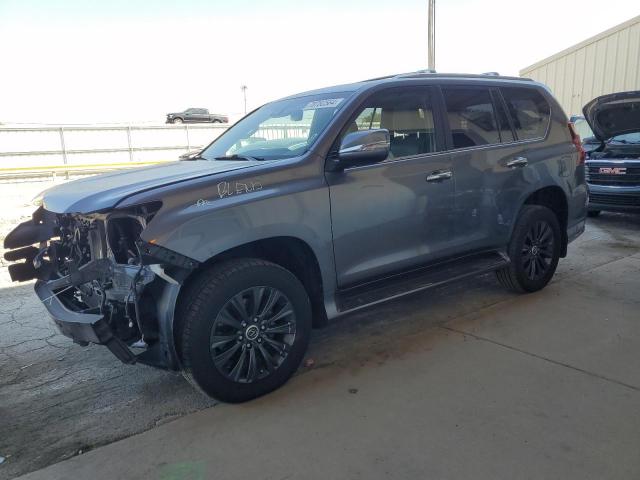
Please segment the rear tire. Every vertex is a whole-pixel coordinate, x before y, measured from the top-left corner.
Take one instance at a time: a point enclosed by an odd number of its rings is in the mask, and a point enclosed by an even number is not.
[[[234,403],[247,401],[270,392],[284,384],[295,372],[302,360],[308,345],[311,329],[311,306],[306,290],[298,279],[289,271],[275,264],[257,259],[234,259],[213,267],[203,273],[189,286],[181,303],[176,341],[185,377],[208,395],[224,402]]]
[[[587,213],[588,217],[598,217],[601,213],[601,211],[599,210],[589,210]]]
[[[521,211],[514,228],[507,252],[511,261],[508,266],[495,272],[499,282],[509,290],[522,293],[538,291],[547,285],[555,273],[560,255],[562,237],[558,220],[555,214],[546,207],[535,205],[525,205]]]

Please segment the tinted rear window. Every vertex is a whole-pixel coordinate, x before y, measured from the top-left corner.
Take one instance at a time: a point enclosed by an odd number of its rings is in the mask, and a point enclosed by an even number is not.
[[[527,140],[544,137],[548,127],[550,119],[550,106],[539,91],[530,88],[502,87],[501,91],[506,102],[515,132],[519,140]]]
[[[447,116],[452,138],[453,148],[466,148],[480,145],[495,144],[500,143],[500,135],[497,127],[495,114],[489,89],[482,88],[450,87],[444,87],[442,91],[444,96],[447,112]]]

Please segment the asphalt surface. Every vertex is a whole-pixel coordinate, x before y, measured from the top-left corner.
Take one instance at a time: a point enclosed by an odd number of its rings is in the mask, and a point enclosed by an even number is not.
[[[588,224],[587,232],[572,244],[552,283],[544,291],[522,297],[504,292],[490,275],[439,288],[346,317],[314,333],[306,367],[280,391],[242,406],[218,405],[198,394],[179,376],[141,366],[123,366],[101,347],[78,347],[54,330],[29,286],[12,286],[3,267],[0,271],[0,419],[0,479],[11,478],[75,456],[28,478],[215,478],[284,478],[640,478],[640,313],[640,217],[606,213]],[[0,221],[0,237],[17,218],[33,209],[19,204],[10,209],[14,217]],[[7,206],[17,194],[2,187],[0,199]],[[18,191],[20,199],[39,186],[23,186]]]

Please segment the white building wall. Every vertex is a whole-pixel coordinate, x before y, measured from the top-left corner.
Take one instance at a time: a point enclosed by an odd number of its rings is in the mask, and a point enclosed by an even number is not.
[[[582,107],[593,98],[604,94],[634,90],[640,90],[640,15],[615,27],[521,70],[519,76],[531,78],[548,85],[568,115],[581,114]]]

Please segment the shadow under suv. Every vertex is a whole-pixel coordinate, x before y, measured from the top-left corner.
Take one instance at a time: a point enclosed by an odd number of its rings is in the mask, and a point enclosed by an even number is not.
[[[548,284],[569,243],[584,231],[587,196],[582,148],[562,109],[543,85],[524,79],[494,76],[417,73],[381,78],[299,94],[264,105],[237,122],[198,155],[187,160],[92,177],[54,187],[44,194],[42,206],[5,238],[10,273],[15,282],[36,278],[35,291],[63,333],[83,346],[90,342],[106,345],[122,362],[139,362],[182,372],[205,393],[229,403],[248,400],[279,387],[294,373],[305,354],[312,326],[347,313],[467,276],[495,271],[501,284],[517,292],[534,292]]]

